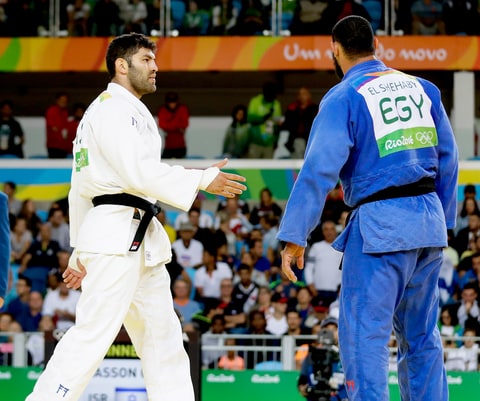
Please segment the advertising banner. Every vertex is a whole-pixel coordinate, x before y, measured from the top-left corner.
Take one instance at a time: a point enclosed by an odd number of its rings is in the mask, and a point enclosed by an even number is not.
[[[290,70],[333,70],[331,57],[329,36],[253,37],[201,37],[154,38],[158,47],[156,59],[160,71],[261,71]],[[104,60],[110,38],[0,38],[0,72],[56,72],[79,71],[106,71]],[[457,36],[380,36],[377,57],[392,67],[405,70],[480,70],[480,54],[477,37]]]

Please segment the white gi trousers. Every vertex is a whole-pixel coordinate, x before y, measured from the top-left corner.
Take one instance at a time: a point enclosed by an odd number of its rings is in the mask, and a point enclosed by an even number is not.
[[[123,323],[141,360],[142,368],[149,401],[194,401],[194,393],[190,376],[189,359],[184,349],[180,322],[174,310],[170,287],[170,277],[164,265],[153,267],[144,266],[143,246],[138,252],[127,252],[125,256],[84,253],[80,253],[80,260],[86,266],[87,274],[82,283],[82,292],[76,309],[76,324],[68,330],[56,347],[53,355],[26,401],[73,401],[78,400],[102,361]]]

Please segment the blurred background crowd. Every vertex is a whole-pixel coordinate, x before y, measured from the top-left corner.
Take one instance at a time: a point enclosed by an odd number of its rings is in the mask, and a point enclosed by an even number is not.
[[[0,0],[0,36],[16,37],[29,36],[112,36],[133,31],[151,35],[160,30],[166,14],[168,18],[169,35],[269,35],[273,34],[296,35],[329,34],[335,22],[346,15],[355,14],[365,16],[379,34],[390,29],[385,26],[385,15],[393,21],[394,34],[434,35],[438,34],[459,35],[477,35],[480,31],[479,2],[475,0],[396,0],[392,1],[376,0],[168,0],[81,0],[59,0],[58,21],[55,34],[51,28],[51,0]],[[273,16],[282,29],[275,31],[277,22],[273,22]]]
[[[246,352],[205,350],[202,354],[202,366],[223,368],[220,363],[222,356],[224,368],[240,369],[253,368],[264,361],[280,363],[280,354],[268,350],[268,346],[279,344],[278,336],[300,336],[296,341],[298,347],[295,358],[298,367],[309,350],[300,346],[313,342],[301,337],[316,334],[327,327],[336,333],[341,276],[340,263],[343,255],[329,246],[343,229],[349,209],[344,203],[342,189],[339,184],[329,195],[323,217],[309,239],[304,270],[295,269],[299,281],[293,284],[280,272],[280,245],[275,238],[284,205],[276,201],[270,188],[262,189],[258,203],[237,199],[206,200],[198,196],[189,212],[162,210],[157,217],[166,229],[172,244],[173,258],[167,267],[171,277],[171,287],[174,303],[185,332],[201,332],[204,345],[218,344],[219,339],[211,334],[252,335],[249,339],[236,340],[230,336],[221,345],[231,346],[237,344],[258,346],[261,350]],[[20,201],[15,197],[16,184],[8,181],[2,188],[9,198],[12,248],[8,295],[0,316],[0,332],[40,332],[58,329],[67,330],[74,322],[79,291],[67,289],[61,278],[71,252],[69,244],[68,203],[65,198],[53,202],[47,210],[39,210],[32,199]],[[439,289],[441,304],[438,324],[445,341],[447,366],[452,370],[478,370],[478,344],[474,341],[462,341],[461,336],[475,337],[480,335],[480,310],[478,302],[480,271],[480,212],[475,185],[466,185],[465,199],[459,207],[457,229],[450,232],[450,246],[445,249]],[[34,338],[29,352],[32,364],[41,364],[43,354]],[[0,351],[4,364],[8,364],[9,348],[5,344]]]

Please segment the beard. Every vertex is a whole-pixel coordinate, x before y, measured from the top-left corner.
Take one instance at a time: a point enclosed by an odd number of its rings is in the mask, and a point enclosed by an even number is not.
[[[132,88],[140,95],[148,94],[156,92],[156,84],[151,82],[148,76],[146,78],[143,72],[134,67],[132,64],[129,68],[128,75]]]
[[[333,56],[333,62],[336,75],[341,79],[343,79],[344,75],[344,74],[335,56]]]

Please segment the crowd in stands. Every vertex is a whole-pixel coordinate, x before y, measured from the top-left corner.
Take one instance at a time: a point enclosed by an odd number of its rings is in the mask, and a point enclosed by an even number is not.
[[[247,105],[237,104],[232,107],[232,121],[225,129],[223,143],[217,144],[220,149],[218,157],[260,159],[258,158],[272,159],[277,148],[281,130],[286,131],[288,136],[285,146],[291,158],[303,158],[312,123],[319,107],[312,99],[310,91],[304,87],[299,88],[296,98],[284,110],[278,98],[278,88],[276,82],[266,82],[259,94],[252,96]],[[45,123],[46,151],[48,158],[57,159],[71,158],[76,130],[85,111],[85,105],[77,102],[70,108],[68,93],[61,92],[56,95],[55,100],[46,110],[44,114]],[[162,155],[163,159],[186,158],[188,153],[186,136],[190,121],[190,108],[182,103],[177,92],[166,92],[165,101],[156,114],[159,132],[163,138],[163,151]],[[0,102],[0,158],[23,158],[26,137],[23,127],[15,117],[13,103],[6,99]],[[39,157],[43,152],[40,148],[32,157]]]
[[[170,30],[181,35],[259,35],[272,33],[272,0],[170,0]],[[112,36],[129,32],[137,32],[147,34],[160,29],[160,7],[164,7],[166,3],[159,0],[58,0],[60,7],[60,31],[69,36]],[[295,35],[329,35],[335,22],[344,16],[353,14],[364,16],[371,22],[374,29],[380,33],[389,31],[384,25],[384,14],[390,15],[390,1],[378,0],[285,0],[276,3],[282,30],[286,30]],[[460,35],[478,35],[480,30],[479,0],[395,0],[394,5],[394,29],[397,34],[435,35],[439,34]],[[50,36],[50,0],[1,0],[0,5],[0,36],[9,37]]]
[[[198,196],[189,212],[161,213],[156,217],[164,224],[172,244],[173,257],[167,268],[171,278],[173,301],[185,332],[196,331],[201,333],[204,346],[221,343],[232,348],[225,352],[210,350],[202,353],[202,366],[230,369],[250,369],[262,362],[279,362],[280,354],[264,346],[277,345],[283,335],[315,335],[329,323],[336,329],[339,314],[338,297],[341,287],[341,254],[329,246],[344,228],[349,209],[343,201],[342,187],[338,185],[329,195],[324,213],[317,227],[310,236],[304,270],[293,267],[299,280],[293,284],[281,272],[280,243],[275,239],[283,208],[275,199],[271,189],[265,188],[261,191],[258,202],[248,202],[239,198],[211,200],[210,209],[204,208],[204,199]],[[4,308],[0,312],[0,332],[39,332],[57,329],[66,331],[75,321],[75,307],[80,291],[67,289],[60,276],[67,266],[71,250],[68,235],[68,205],[64,199],[52,203],[45,217],[36,211],[36,203],[30,199],[18,200],[15,195],[15,182],[6,182],[2,188],[9,198],[12,249],[9,291]],[[444,250],[444,260],[439,283],[440,305],[438,326],[444,339],[446,364],[453,370],[478,370],[478,341],[459,338],[480,336],[479,282],[480,278],[480,213],[475,185],[467,185],[464,192],[465,198],[459,207],[457,228],[450,232],[450,246]],[[41,363],[42,355],[34,336],[29,349],[32,364]],[[2,344],[0,351],[4,364],[9,362],[9,348]],[[233,346],[260,346],[249,352],[237,351]],[[301,347],[296,356],[298,367],[307,352]],[[225,341],[209,334],[230,334]],[[0,336],[5,344],[9,343],[8,336]],[[310,342],[301,338],[297,346]],[[241,334],[251,334],[247,337],[231,338]]]

